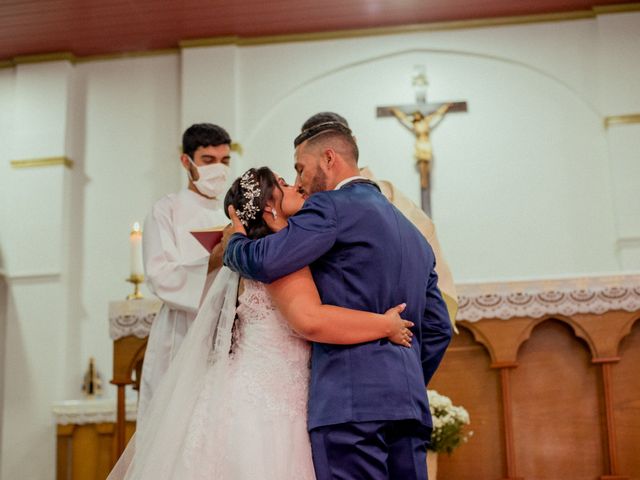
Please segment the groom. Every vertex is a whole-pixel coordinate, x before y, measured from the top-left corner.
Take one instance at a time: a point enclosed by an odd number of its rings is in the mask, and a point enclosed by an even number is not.
[[[225,252],[224,263],[246,277],[268,283],[310,264],[323,303],[380,313],[402,302],[408,303],[403,317],[415,323],[412,349],[397,347],[385,340],[350,346],[313,343],[308,423],[317,480],[342,479],[426,479],[426,449],[432,428],[425,388],[441,360],[452,334],[446,306],[438,289],[433,251],[416,228],[382,195],[375,184],[358,175],[358,149],[350,129],[340,122],[326,121],[305,129],[294,141],[297,185],[310,195],[301,211],[289,219],[289,227],[256,241],[239,234],[232,235]]]

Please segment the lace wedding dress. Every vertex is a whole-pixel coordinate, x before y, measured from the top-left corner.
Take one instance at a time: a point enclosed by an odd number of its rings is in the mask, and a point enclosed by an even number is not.
[[[263,284],[246,280],[244,292],[238,299],[239,306],[235,312],[235,297],[227,291],[214,293],[200,312],[159,390],[153,399],[143,425],[108,479],[253,480],[315,480],[306,422],[310,348],[308,343],[293,332],[273,304]],[[219,309],[222,313],[214,326],[205,326],[204,315],[213,316]],[[227,296],[221,309],[220,295]],[[238,312],[234,327],[232,316]]]

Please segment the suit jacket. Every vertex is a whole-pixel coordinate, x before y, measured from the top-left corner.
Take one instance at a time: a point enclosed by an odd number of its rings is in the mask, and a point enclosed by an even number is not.
[[[413,345],[410,349],[392,344],[386,339],[349,346],[313,343],[308,425],[309,429],[338,423],[414,419],[431,428],[431,421],[425,387],[439,364],[451,337],[452,332],[446,306],[438,289],[433,251],[419,231],[383,196],[374,184],[355,181],[338,190],[316,193],[307,200],[299,213],[289,219],[289,226],[281,231],[258,240],[252,240],[238,234],[232,236],[225,252],[224,263],[245,277],[268,283],[310,264],[323,303],[380,313],[402,302],[408,303],[403,317],[415,323]]]

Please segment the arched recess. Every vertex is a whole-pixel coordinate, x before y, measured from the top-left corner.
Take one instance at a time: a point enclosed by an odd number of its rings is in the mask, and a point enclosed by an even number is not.
[[[490,367],[491,359],[486,348],[475,340],[470,330],[464,325],[460,325],[460,333],[454,337],[440,366],[429,385],[430,388],[450,397],[453,403],[465,407],[469,413],[471,422],[469,429],[474,432],[468,443],[462,445],[450,455],[440,455],[438,462],[439,476],[460,480],[474,480],[478,478],[496,479],[503,477],[505,453],[504,453],[503,422],[499,371]]]
[[[535,328],[539,326],[540,324],[550,320],[562,323],[571,328],[575,337],[582,339],[588,348],[592,358],[598,357],[597,341],[584,327],[581,323],[574,318],[555,314],[557,315],[549,315],[536,319],[530,319],[530,323],[519,338],[516,353],[516,358],[518,355],[520,350],[527,340],[529,340]]]
[[[370,55],[354,60],[335,65],[318,74],[306,78],[277,95],[267,106],[266,110],[262,112],[258,122],[248,129],[248,135],[245,141],[250,144],[258,132],[272,121],[274,116],[285,102],[291,97],[326,79],[357,68],[391,59],[414,54],[452,55],[463,57],[474,58],[504,64],[508,64],[537,74],[542,79],[550,81],[558,85],[584,105],[591,115],[600,119],[602,116],[594,101],[551,72],[529,63],[512,58],[469,50],[446,49],[415,47],[395,50],[381,54]]]
[[[547,479],[568,478],[598,478],[605,470],[605,450],[603,427],[604,423],[598,367],[592,363],[591,349],[583,340],[575,337],[581,333],[568,319],[551,318],[536,322],[529,338],[520,347],[517,358],[518,366],[511,373],[511,384],[514,443],[519,476],[525,478]]]
[[[613,407],[615,420],[618,470],[622,475],[628,475],[632,478],[640,478],[640,457],[637,453],[640,442],[640,376],[639,372],[640,358],[640,316],[633,321],[629,334],[621,342],[619,346],[620,361],[611,368],[612,384]]]
[[[608,182],[606,140],[598,112],[580,93],[546,72],[520,62],[468,52],[413,48],[376,56],[368,56],[348,64],[328,66],[323,72],[276,93],[273,101],[263,101],[258,112],[259,89],[251,82],[238,94],[243,98],[239,107],[245,167],[267,164],[289,179],[293,179],[292,142],[304,120],[312,113],[334,109],[347,117],[359,141],[361,164],[370,167],[378,178],[388,180],[419,205],[421,196],[413,159],[413,139],[393,118],[376,119],[375,106],[413,102],[409,80],[399,73],[418,63],[429,64],[431,100],[467,100],[470,108],[467,114],[453,114],[438,128],[432,187],[433,216],[452,268],[459,279],[486,278],[489,272],[494,279],[559,274],[568,272],[605,271],[616,261],[610,247],[614,234],[610,212],[611,186]],[[577,248],[572,240],[588,231],[588,246]],[[462,232],[482,232],[477,242],[468,242]],[[288,77],[284,69],[281,75],[270,73],[273,79]],[[554,237],[547,232],[560,230],[565,234]],[[536,218],[536,229],[530,229],[530,218]],[[523,248],[535,245],[524,256]],[[592,251],[603,251],[604,255],[594,256]],[[248,76],[252,73],[249,65],[244,73]],[[593,229],[600,221],[603,228]]]

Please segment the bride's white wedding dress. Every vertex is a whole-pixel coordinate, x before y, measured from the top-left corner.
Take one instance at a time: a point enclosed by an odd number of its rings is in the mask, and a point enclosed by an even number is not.
[[[238,299],[237,318],[234,328],[235,295],[227,285],[220,285],[224,278],[217,278],[210,292],[180,351],[155,396],[136,436],[127,451],[108,479],[253,480],[315,480],[306,423],[310,348],[309,343],[295,334],[275,307],[263,284],[246,280],[244,291]],[[205,316],[213,317],[221,310],[220,319],[206,321]],[[237,279],[232,273],[225,271],[223,275]]]

